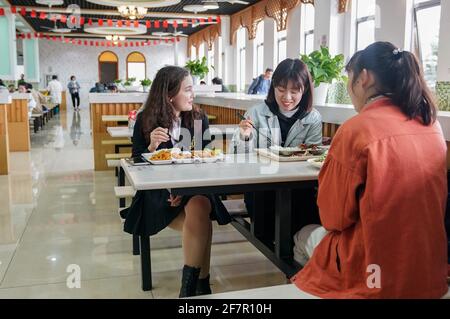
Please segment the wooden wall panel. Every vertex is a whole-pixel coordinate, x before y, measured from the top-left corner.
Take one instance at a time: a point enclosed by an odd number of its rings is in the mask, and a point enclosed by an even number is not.
[[[119,126],[118,122],[102,122],[102,115],[128,115],[128,112],[132,110],[136,110],[140,108],[142,104],[140,103],[90,103],[91,125],[93,139],[94,155],[94,164],[95,170],[111,170],[107,167],[107,163],[105,159],[105,154],[109,154],[114,153],[114,145],[101,145],[102,140],[107,140],[112,138],[107,131],[107,127]],[[121,148],[121,152],[130,152],[131,149],[125,148]]]
[[[13,99],[11,104],[9,104],[8,115],[8,125],[9,145],[10,151],[14,152],[19,151],[29,151],[31,143],[30,142],[30,131],[28,113],[28,105],[26,99]]]
[[[8,122],[7,120],[8,116],[7,111],[9,107],[7,104],[0,104],[0,175],[7,175],[9,171],[9,150],[8,127]]]
[[[66,91],[62,91],[61,101],[60,108],[60,112],[62,111],[66,111],[67,109],[67,97],[71,98],[69,93],[66,93]]]

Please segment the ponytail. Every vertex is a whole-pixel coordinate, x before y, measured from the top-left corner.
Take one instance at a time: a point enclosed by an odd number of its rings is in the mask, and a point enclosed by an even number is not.
[[[356,53],[350,60],[346,67],[347,72],[352,71],[354,83],[362,70],[365,69],[372,72],[375,76],[377,94],[382,94],[391,98],[394,104],[398,106],[405,115],[410,119],[420,118],[424,125],[430,125],[436,120],[437,114],[437,109],[436,104],[430,90],[425,81],[422,70],[416,57],[410,52],[398,50],[393,44],[387,42],[375,42],[363,50]]]

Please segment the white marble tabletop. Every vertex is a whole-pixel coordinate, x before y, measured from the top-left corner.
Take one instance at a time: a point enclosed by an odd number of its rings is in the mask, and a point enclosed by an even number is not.
[[[319,170],[306,162],[297,162],[281,163],[264,158],[258,157],[254,154],[242,154],[234,155],[230,154],[225,156],[224,162],[210,163],[187,164],[152,165],[140,166],[131,166],[127,164],[125,160],[121,160],[121,165],[129,181],[136,190],[167,189],[233,185],[289,182],[317,180],[318,176]]]
[[[111,121],[112,122],[128,122],[128,115],[102,115],[102,121],[105,122]]]
[[[89,93],[89,103],[144,103],[148,97],[148,93],[141,93],[137,92],[131,93]]]
[[[127,126],[122,126],[124,127],[107,127],[107,131],[110,135],[112,137],[117,138],[121,138],[132,137],[133,135],[133,130],[128,128]]]
[[[0,95],[0,104],[10,104],[12,102],[11,95],[7,91],[5,92],[1,92]]]

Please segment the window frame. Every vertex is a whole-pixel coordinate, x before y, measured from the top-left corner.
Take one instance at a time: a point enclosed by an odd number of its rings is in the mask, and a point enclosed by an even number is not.
[[[441,6],[441,0],[431,0],[417,4],[413,4],[413,37],[415,37],[413,42],[415,46],[415,48],[413,48],[413,51],[416,52],[417,56],[423,66],[423,61],[421,48],[420,43],[420,37],[418,28],[418,24],[417,15],[418,11],[431,8],[438,6]]]
[[[147,60],[144,54],[138,51],[131,51],[127,56],[125,60],[126,66],[126,79],[130,78],[129,73],[129,63],[143,63],[144,65],[144,70],[145,74],[144,78],[147,78]],[[144,60],[144,62],[133,62],[128,61],[130,56],[136,53],[142,56]],[[141,79],[137,79],[137,81],[139,80]]]
[[[283,30],[283,31],[278,32],[278,34],[282,32],[284,32],[284,35],[280,37],[277,34],[277,63],[278,65],[281,61],[280,60],[280,43],[284,41],[286,44],[286,49],[287,47],[287,30]]]

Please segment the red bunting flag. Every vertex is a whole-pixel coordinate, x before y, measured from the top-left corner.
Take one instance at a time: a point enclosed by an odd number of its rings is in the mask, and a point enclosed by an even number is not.
[[[62,23],[66,23],[67,21],[67,17],[64,15],[62,15],[60,16],[60,20]]]
[[[113,47],[117,46],[116,45],[113,41],[111,45],[113,46],[111,47]]]
[[[148,20],[146,22],[146,27],[147,29],[151,28],[151,22],[152,21]]]
[[[80,17],[79,24],[80,22],[80,26],[83,26],[85,22],[85,18],[84,17]]]
[[[107,25],[111,27],[113,26],[113,23],[111,19],[107,19]]]
[[[22,7],[20,11],[20,14],[23,16],[27,15],[26,14],[26,8],[24,7]]]
[[[37,16],[37,14],[35,10],[32,10],[30,15],[32,18],[36,18]]]
[[[88,45],[88,41],[86,40],[84,40],[84,45],[87,46]]]
[[[73,25],[77,24],[76,23],[76,17],[74,16],[70,16],[70,20]]]
[[[148,47],[149,46],[151,45],[151,41],[149,39],[147,42]]]
[[[129,27],[131,26],[131,21],[130,20],[126,20],[126,26]]]
[[[56,41],[59,39],[55,36],[53,36],[52,39],[52,41]]]
[[[82,40],[78,40],[78,45],[82,45]]]
[[[200,25],[204,25],[205,23],[205,19],[204,18],[200,18],[199,21],[200,21]]]
[[[171,38],[170,40],[173,44],[175,42],[175,38]]]
[[[99,42],[97,40],[95,43],[96,48],[97,47],[99,46]]]
[[[174,20],[173,23],[172,22],[174,28],[177,28],[178,27],[178,23],[177,20]]]
[[[117,27],[122,27],[123,23],[122,20],[118,20],[117,23]]]
[[[165,43],[168,43],[168,39],[166,39],[168,38],[164,39]]]
[[[31,39],[31,34],[29,32],[27,35],[27,39]]]
[[[11,9],[11,13],[16,14],[17,12],[17,8],[14,6],[12,6]]]
[[[181,40],[179,36],[177,36],[176,39],[177,42],[181,42],[179,41]]]
[[[193,18],[191,21],[192,25],[195,25],[197,23],[196,19]]]
[[[154,23],[154,27],[156,28],[160,28],[160,21],[158,20],[157,19]]]
[[[139,27],[139,21],[135,20],[134,23],[134,27],[137,28]]]
[[[133,44],[135,43],[131,42],[129,43],[130,47],[133,47],[135,45]]]
[[[94,41],[90,41],[90,46],[93,46],[94,45]]]
[[[122,47],[122,43],[119,42],[118,45],[118,47]]]
[[[67,43],[71,42],[69,41],[71,40],[66,38],[65,41]]]
[[[208,23],[212,23],[212,17],[208,17]]]
[[[39,33],[39,38],[42,38],[40,39],[44,38],[44,35],[42,33]]]
[[[93,23],[91,18],[89,18],[88,21],[88,25],[91,26],[92,26]]]
[[[221,18],[222,17],[218,16],[216,18],[217,23],[220,23],[221,22]]]
[[[110,42],[106,42],[106,46],[109,47],[111,46]]]
[[[99,26],[103,26],[103,20],[102,19],[98,19],[98,24]]]
[[[49,35],[45,35],[45,38],[48,40],[50,40],[50,36]]]
[[[128,43],[126,41],[124,44],[124,47],[128,47]]]
[[[165,20],[163,22],[163,28],[168,28],[168,22],[169,21]]]
[[[39,19],[43,20],[47,18],[47,16],[45,12],[41,12],[39,16]]]
[[[188,20],[186,19],[184,19],[182,24],[184,28],[188,27]]]
[[[135,44],[136,47],[139,47],[140,45],[139,41],[138,43],[137,41]]]
[[[157,43],[157,40],[154,40],[153,43],[155,45],[157,45],[158,41]]]

